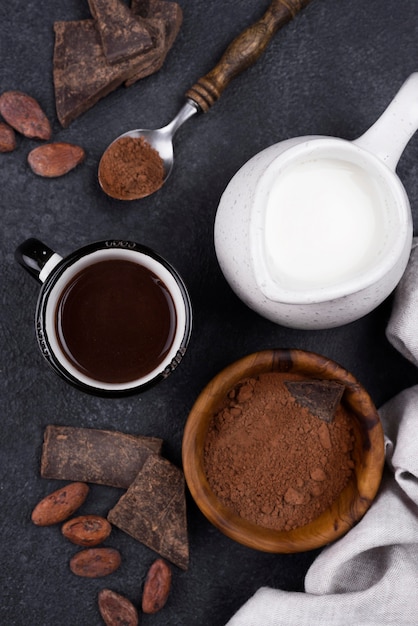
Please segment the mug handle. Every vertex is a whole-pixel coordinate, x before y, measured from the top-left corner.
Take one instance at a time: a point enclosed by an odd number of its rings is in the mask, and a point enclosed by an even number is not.
[[[35,238],[29,238],[17,247],[15,254],[16,261],[30,274],[41,283],[45,281],[47,277],[54,268],[63,258],[56,253],[42,242]]]

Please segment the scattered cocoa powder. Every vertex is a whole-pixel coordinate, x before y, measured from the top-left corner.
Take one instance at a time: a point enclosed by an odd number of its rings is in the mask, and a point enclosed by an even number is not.
[[[104,153],[99,166],[99,175],[100,183],[104,191],[113,198],[124,200],[129,200],[146,197],[158,189],[163,185],[165,173],[163,160],[158,152],[142,137],[132,137],[126,136],[114,141]]]
[[[333,503],[349,480],[354,466],[352,455],[354,440],[352,417],[342,402],[337,405],[333,420],[329,424],[295,400],[285,383],[290,380],[303,380],[297,375],[273,372],[242,380],[229,392],[222,405],[212,418],[204,446],[204,467],[209,484],[222,503],[241,517],[264,527],[279,530],[288,530],[305,525],[316,518]]]

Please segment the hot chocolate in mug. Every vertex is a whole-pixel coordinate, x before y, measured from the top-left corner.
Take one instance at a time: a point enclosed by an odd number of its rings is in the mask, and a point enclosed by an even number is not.
[[[221,197],[215,221],[215,245],[217,257],[224,275],[232,288],[247,305],[268,319],[285,326],[304,329],[330,328],[351,322],[372,311],[394,290],[405,269],[410,253],[412,238],[412,221],[408,197],[395,171],[399,159],[407,143],[418,127],[418,73],[414,73],[403,85],[384,113],[367,132],[354,141],[322,136],[297,137],[272,145],[249,160],[234,176]]]
[[[186,350],[190,338],[192,322],[191,304],[187,290],[177,271],[164,259],[148,248],[132,241],[107,240],[88,245],[63,258],[37,239],[28,239],[16,249],[16,260],[42,284],[37,304],[35,320],[38,345],[43,355],[55,371],[67,381],[85,391],[102,395],[116,396],[140,391],[168,376],[179,364]]]

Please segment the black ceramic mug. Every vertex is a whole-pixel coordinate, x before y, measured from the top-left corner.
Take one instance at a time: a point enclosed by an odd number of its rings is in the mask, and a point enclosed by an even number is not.
[[[192,317],[190,299],[186,288],[179,274],[167,261],[150,249],[135,242],[111,240],[93,243],[77,250],[64,259],[37,239],[28,239],[17,248],[15,255],[18,262],[42,284],[37,304],[35,321],[38,344],[43,355],[58,374],[82,390],[101,395],[118,396],[140,391],[168,376],[179,364],[186,350],[191,335]]]

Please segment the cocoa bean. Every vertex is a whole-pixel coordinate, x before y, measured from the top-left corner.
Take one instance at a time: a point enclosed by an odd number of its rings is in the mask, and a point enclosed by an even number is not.
[[[20,91],[8,91],[1,94],[0,99],[0,113],[8,124],[20,133],[29,138],[37,138],[45,140],[50,139],[52,132],[51,126],[49,121],[39,104],[35,99],[27,94]]]
[[[139,621],[137,609],[135,607],[127,598],[109,589],[104,589],[99,592],[98,603],[100,613],[106,625],[107,626],[137,626]]]
[[[167,562],[162,559],[157,559],[151,566],[148,572],[144,585],[142,599],[142,611],[149,614],[158,612],[166,603],[170,591],[172,574],[171,569]]]
[[[27,159],[29,165],[34,173],[40,176],[50,178],[62,176],[72,170],[83,161],[85,157],[85,150],[79,146],[64,142],[54,142],[56,143],[45,144],[33,149],[28,155]]]
[[[6,152],[10,152],[14,150],[16,146],[16,138],[14,130],[10,126],[4,122],[0,122],[0,152],[4,153]]]
[[[118,550],[111,548],[88,548],[75,554],[70,561],[70,568],[73,574],[83,577],[92,578],[104,577],[112,573],[118,569],[121,564],[121,556]]]
[[[61,530],[64,537],[65,537],[74,544],[87,547],[95,546],[103,542],[111,534],[111,524],[104,518],[97,515],[84,515],[69,520],[63,525]]]
[[[39,526],[49,526],[63,521],[70,517],[84,502],[89,491],[88,485],[81,482],[73,482],[55,491],[44,498],[36,505],[32,512],[31,517],[33,523]]]

